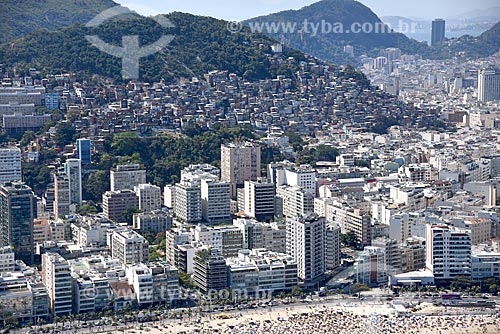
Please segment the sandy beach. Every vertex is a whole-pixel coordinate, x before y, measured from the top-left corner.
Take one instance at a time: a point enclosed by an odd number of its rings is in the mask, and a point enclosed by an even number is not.
[[[405,316],[396,316],[394,308],[388,304],[354,304],[350,305],[303,305],[277,310],[262,309],[246,311],[238,314],[220,314],[209,317],[193,317],[173,322],[129,330],[126,332],[140,334],[152,333],[189,334],[193,333],[208,334],[212,333],[271,334],[328,334],[432,334],[495,334],[500,333],[500,318],[496,315],[476,315],[468,314],[446,315],[438,315],[446,309],[432,306],[421,308],[418,312],[409,314]]]

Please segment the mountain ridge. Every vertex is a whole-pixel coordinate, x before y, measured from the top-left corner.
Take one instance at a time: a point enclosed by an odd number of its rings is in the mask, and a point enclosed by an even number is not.
[[[397,47],[406,52],[417,50],[422,53],[427,52],[427,45],[411,39],[400,33],[387,30],[380,32],[369,32],[353,33],[346,30],[342,33],[320,34],[316,36],[302,35],[295,33],[285,33],[265,32],[270,36],[278,40],[283,40],[292,47],[327,61],[341,64],[354,59],[349,59],[343,51],[343,46],[352,45],[356,54],[371,53],[380,48]],[[374,29],[384,23],[370,8],[357,1],[351,0],[323,0],[297,10],[284,11],[243,21],[247,25],[257,22],[295,22],[300,23],[306,20],[313,22],[341,23],[345,27],[351,27],[355,24],[361,25],[368,24]]]
[[[84,0],[72,1],[50,0],[2,0],[0,7],[0,40],[0,44],[5,43],[23,35],[39,30],[47,30],[51,31],[77,24],[83,24],[87,22],[96,15],[104,10],[119,5],[111,0]]]
[[[36,31],[23,36],[12,42],[0,45],[0,63],[4,64],[6,70],[18,73],[28,73],[30,67],[34,67],[43,74],[63,72],[74,72],[90,78],[95,75],[120,81],[121,73],[121,59],[109,55],[100,51],[85,39],[85,35],[99,35],[105,42],[121,47],[122,36],[131,35],[140,35],[140,45],[148,45],[154,43],[160,37],[167,34],[175,36],[173,41],[161,51],[140,60],[141,79],[145,81],[155,81],[163,79],[172,81],[182,77],[189,78],[202,75],[212,70],[227,70],[248,79],[255,80],[274,77],[280,74],[290,76],[296,70],[295,65],[274,64],[268,60],[272,55],[271,46],[277,42],[262,34],[253,34],[247,29],[237,33],[232,33],[228,30],[226,21],[183,13],[176,12],[165,15],[173,24],[173,28],[162,27],[153,18],[131,17],[125,20],[107,22],[95,28],[91,28],[81,25],[76,25],[51,32],[43,31]],[[299,59],[305,56],[300,52],[289,49],[282,57],[294,56]]]

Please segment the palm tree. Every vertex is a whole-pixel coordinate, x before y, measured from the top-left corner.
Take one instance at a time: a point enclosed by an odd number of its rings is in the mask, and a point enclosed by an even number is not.
[[[53,320],[54,324],[56,324],[56,327],[59,321],[60,321],[60,317],[59,316],[55,316]]]

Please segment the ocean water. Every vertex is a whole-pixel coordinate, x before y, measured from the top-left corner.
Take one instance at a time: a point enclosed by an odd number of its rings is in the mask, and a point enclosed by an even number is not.
[[[445,33],[446,38],[456,38],[460,37],[464,35],[470,35],[476,37],[482,34],[482,33],[487,30],[456,30],[452,31],[446,31],[446,35]],[[430,45],[431,39],[431,32],[426,30],[425,31],[421,31],[417,30],[417,31],[410,33],[405,33],[405,35],[416,40],[428,42]]]

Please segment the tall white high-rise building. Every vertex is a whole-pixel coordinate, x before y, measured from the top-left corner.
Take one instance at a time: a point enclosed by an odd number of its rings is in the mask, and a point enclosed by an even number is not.
[[[238,227],[242,231],[243,239],[243,249],[266,249],[273,252],[280,253],[286,253],[286,224],[275,222],[268,223],[262,222],[253,219],[240,218],[233,220],[233,225]]]
[[[296,186],[301,187],[305,191],[309,193],[314,196],[316,195],[316,171],[309,165],[302,165],[299,167],[291,166],[286,163],[282,163],[283,168],[278,165],[280,164],[270,164],[268,167],[268,175],[272,175],[272,180],[276,185],[276,187],[283,186]]]
[[[243,211],[248,217],[255,218],[261,221],[268,220],[274,218],[275,210],[275,185],[264,178],[259,178],[255,181],[245,181],[244,186],[244,204]]]
[[[173,228],[166,232],[166,259],[169,264],[173,265],[176,263],[177,251],[178,251],[177,246],[190,244],[194,236],[189,231],[182,229],[177,229]]]
[[[20,181],[22,180],[21,161],[21,150],[18,148],[0,148],[0,184],[7,182]]]
[[[175,194],[175,202],[174,211],[177,218],[187,223],[201,222],[202,218],[201,189],[199,183],[191,182],[181,182],[176,185]]]
[[[399,246],[399,242],[398,241],[383,237],[372,240],[372,246],[377,247],[383,250],[385,255],[386,271],[388,275],[393,275],[401,273],[402,267],[402,252]]]
[[[330,270],[337,268],[341,263],[341,229],[339,225],[334,223],[326,224],[325,247],[326,268]]]
[[[230,184],[226,182],[222,182],[210,179],[205,179],[201,181],[201,200],[203,220],[208,223],[227,223],[231,221],[230,204]]]
[[[314,212],[314,195],[302,188],[298,186],[281,186],[277,188],[276,195],[277,207],[281,208],[277,211],[277,215],[282,216],[293,218],[293,217],[304,216]]]
[[[64,170],[69,179],[70,196],[71,204],[75,204],[79,206],[82,204],[82,176],[81,159],[68,159],[64,164]]]
[[[298,277],[306,284],[315,283],[322,278],[325,272],[326,266],[325,249],[326,251],[326,220],[315,215],[311,215],[306,217],[302,217],[295,219],[287,219],[286,224],[286,253],[292,256],[297,263]]]
[[[379,247],[367,246],[358,256],[356,266],[356,276],[359,283],[365,284],[369,286],[371,285],[383,283],[387,281],[385,254],[383,249]]]
[[[9,272],[14,272],[15,270],[15,254],[13,249],[9,246],[2,246],[4,247],[0,247],[0,274],[3,274]]]
[[[436,226],[428,225],[426,237],[426,269],[432,271],[436,280],[448,280],[460,275],[471,275],[471,235],[467,232],[458,230],[454,230],[448,226]]]
[[[71,197],[70,192],[69,177],[64,174],[59,174],[55,173],[54,176],[54,214],[55,218],[60,218],[58,217],[69,215],[71,212]]]
[[[164,188],[164,206],[171,209],[175,207],[175,198],[176,186],[174,185],[166,185]]]
[[[133,190],[135,186],[146,183],[146,170],[142,168],[139,164],[130,164],[126,165],[118,165],[115,169],[111,170],[110,176],[111,184],[111,191],[126,190]]]
[[[149,243],[145,238],[136,232],[131,230],[122,230],[113,232],[111,244],[111,253],[112,257],[118,260],[125,265],[132,265],[140,263],[145,263],[149,261]]]
[[[60,255],[56,253],[46,253],[42,255],[42,270],[43,274],[42,279],[47,291],[49,299],[49,309],[52,316],[59,317],[71,314],[73,301],[72,296],[72,280],[70,267],[67,261]]]
[[[161,209],[161,188],[157,186],[150,184],[140,184],[134,187],[134,191],[139,199],[139,209],[143,212],[148,213],[152,211]]]
[[[500,100],[500,71],[483,69],[478,71],[478,100],[484,102]]]
[[[221,146],[221,180],[231,184],[231,197],[236,197],[237,193],[236,188],[243,185],[245,181],[255,180],[261,176],[261,149],[259,145],[251,142],[247,142],[243,143],[232,143]]]

